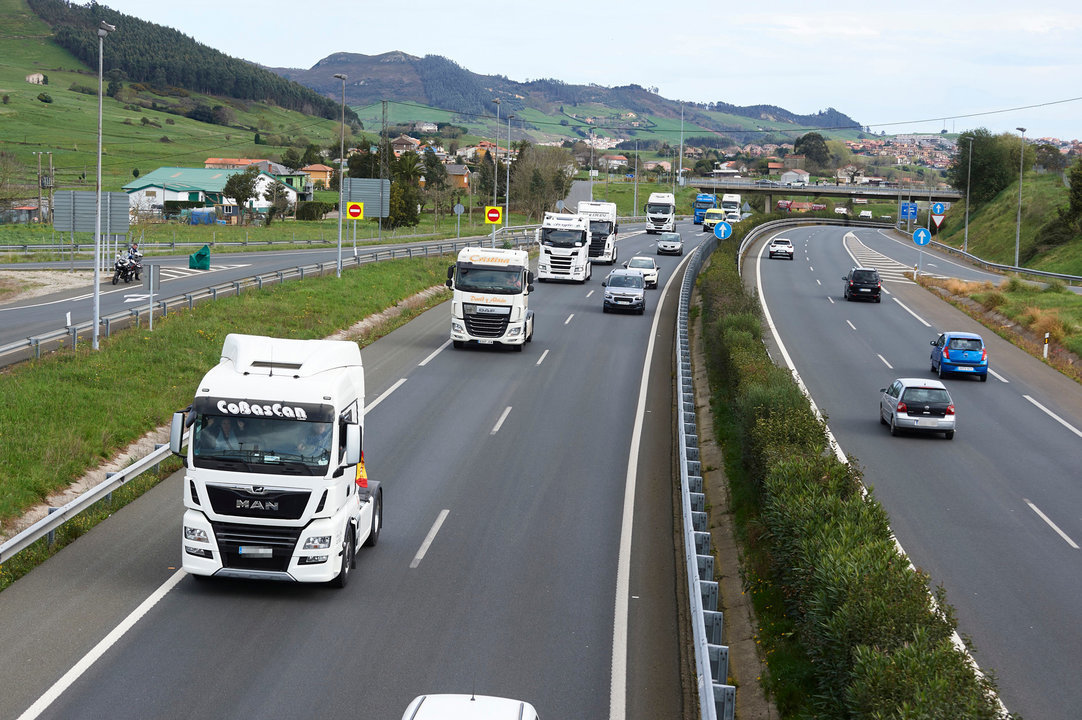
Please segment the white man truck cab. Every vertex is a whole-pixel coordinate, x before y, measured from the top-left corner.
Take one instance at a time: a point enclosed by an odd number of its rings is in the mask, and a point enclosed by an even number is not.
[[[589,252],[591,239],[590,232],[590,222],[585,216],[560,213],[545,212],[541,227],[536,232],[536,239],[540,247],[537,278],[542,281],[549,280],[570,280],[584,283],[591,277],[592,271]]]
[[[615,263],[617,259],[617,239],[618,231],[617,208],[616,204],[611,202],[589,201],[579,201],[578,206],[578,214],[588,219],[590,235],[589,256],[591,262],[611,264]]]
[[[727,222],[731,214],[735,214],[738,221],[741,211],[741,194],[730,193],[728,194],[723,194],[720,207],[726,214]]]
[[[170,449],[184,458],[183,515],[181,546],[184,570],[192,575],[307,582],[329,582],[343,588],[354,566],[357,547],[376,545],[382,524],[382,489],[367,479],[361,445],[364,417],[364,376],[359,347],[352,341],[300,340],[229,334],[224,341],[220,362],[203,376],[190,407],[173,415]],[[191,428],[186,453],[181,450],[186,426]]]
[[[675,232],[675,196],[671,193],[651,193],[644,208],[647,219],[647,233],[652,234],[660,232]]]
[[[447,285],[453,289],[452,306],[451,339],[455,348],[461,348],[468,343],[486,345],[500,344],[514,347],[518,351],[533,338],[534,316],[528,305],[529,294],[533,291],[533,274],[529,269],[529,254],[523,250],[470,247],[460,251],[456,263],[448,268]]]

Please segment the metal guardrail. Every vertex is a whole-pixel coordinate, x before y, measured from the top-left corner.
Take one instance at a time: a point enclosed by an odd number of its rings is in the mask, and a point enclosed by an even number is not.
[[[337,261],[300,266],[209,286],[200,290],[155,301],[153,305],[156,317],[165,317],[171,308],[184,307],[191,309],[197,302],[240,294],[243,290],[253,288],[262,289],[265,284],[279,284],[291,279],[303,279],[314,274],[320,276],[337,270]],[[76,347],[81,337],[85,341],[93,332],[93,320],[42,333],[0,347],[0,367],[32,357],[39,358],[43,350],[55,349],[70,342],[72,348]],[[343,257],[343,267],[352,266],[387,260],[454,253],[465,247],[483,244],[487,237],[452,240],[385,250],[376,250]],[[151,311],[148,303],[101,317],[99,324],[108,338],[112,330],[127,327],[149,317]],[[509,232],[498,242],[509,242],[515,247],[533,242],[532,237],[526,228],[509,229]],[[517,237],[512,230],[522,230],[522,238]]]
[[[726,683],[728,676],[728,647],[723,644],[723,613],[717,610],[719,591],[718,583],[714,581],[715,571],[703,489],[688,331],[690,302],[694,285],[704,261],[716,248],[717,240],[711,235],[693,251],[683,278],[677,312],[677,403],[675,420],[678,432],[682,514],[686,568],[699,701],[701,717],[707,720],[733,720],[735,713],[735,687]]]

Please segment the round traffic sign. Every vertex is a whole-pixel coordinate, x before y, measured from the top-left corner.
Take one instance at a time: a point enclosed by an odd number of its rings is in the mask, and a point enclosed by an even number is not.
[[[465,210],[464,206],[460,203],[456,203],[452,211],[457,215],[463,214]]]
[[[925,228],[920,228],[913,232],[913,240],[917,245],[922,246],[929,244],[931,239],[931,234],[929,230]]]
[[[363,204],[356,202],[349,202],[347,205],[347,216],[352,219],[358,219],[363,218]]]
[[[937,202],[932,205],[932,215],[945,215],[945,204],[941,202]]]
[[[714,234],[717,239],[722,240],[726,239],[732,235],[732,226],[727,222],[722,221],[715,224],[714,229]]]
[[[500,208],[491,207],[486,210],[486,219],[491,223],[499,223],[502,215]]]

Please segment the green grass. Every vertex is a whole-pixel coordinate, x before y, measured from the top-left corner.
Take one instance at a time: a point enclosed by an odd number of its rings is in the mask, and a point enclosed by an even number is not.
[[[189,403],[198,380],[218,359],[225,335],[234,332],[296,338],[322,338],[396,304],[422,289],[443,284],[448,258],[437,257],[376,263],[345,271],[340,280],[330,276],[289,283],[209,303],[155,320],[153,332],[135,328],[101,340],[99,352],[85,344],[12,367],[0,376],[0,519],[10,519],[76,479],[151,429],[165,425],[174,411]],[[125,396],[138,398],[138,402],[117,402],[117,390],[122,384]]]

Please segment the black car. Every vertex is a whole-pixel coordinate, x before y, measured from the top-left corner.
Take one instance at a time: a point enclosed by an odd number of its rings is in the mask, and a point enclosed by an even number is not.
[[[853,267],[843,279],[845,281],[844,296],[848,302],[856,298],[873,300],[881,303],[881,281],[878,272],[873,268]]]

